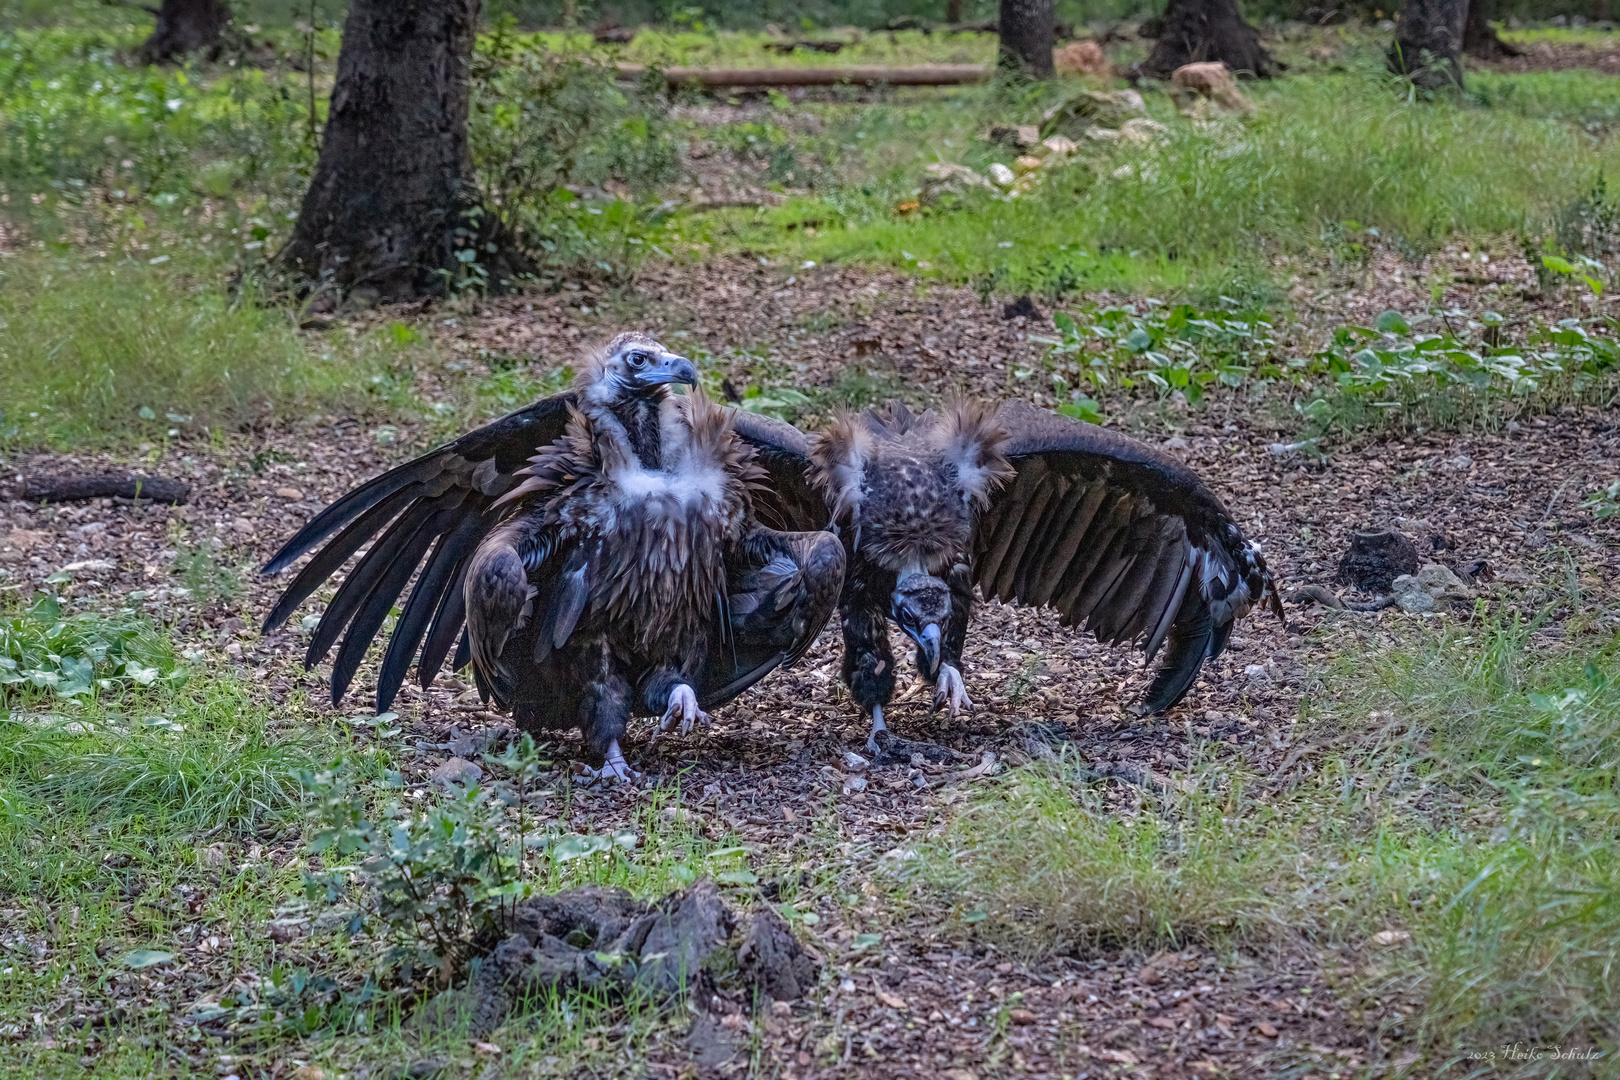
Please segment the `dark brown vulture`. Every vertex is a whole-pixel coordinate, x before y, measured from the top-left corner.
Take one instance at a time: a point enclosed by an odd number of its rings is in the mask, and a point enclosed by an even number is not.
[[[872,717],[871,748],[884,728],[883,709],[894,694],[896,672],[886,625],[891,617],[916,644],[920,674],[935,687],[935,707],[971,708],[960,669],[975,585],[985,597],[1056,609],[1065,625],[1085,625],[1104,643],[1141,642],[1150,662],[1164,645],[1167,653],[1137,709],[1141,715],[1168,709],[1188,693],[1204,661],[1222,652],[1235,621],[1265,601],[1282,617],[1281,603],[1262,557],[1219,500],[1187,466],[1152,448],[1114,432],[1012,400],[997,407],[965,403],[916,415],[899,402],[839,420],[819,436],[807,437],[788,427],[739,417],[739,431],[760,448],[760,462],[771,474],[780,528],[812,528],[830,518],[841,532],[848,563],[841,603],[844,643],[843,676],[855,699]]]
[[[415,657],[420,685],[428,686],[459,639],[453,668],[471,661],[478,686],[528,730],[580,727],[589,751],[606,762],[596,775],[632,779],[619,745],[631,715],[661,715],[664,730],[679,721],[682,731],[777,667],[801,656],[832,613],[842,581],[844,551],[832,534],[778,532],[757,523],[752,502],[763,473],[752,447],[733,433],[734,411],[713,406],[702,395],[672,396],[669,384],[698,382],[695,365],[642,334],[621,334],[588,366],[575,390],[535,403],[349,491],[305,525],[264,568],[277,574],[331,536],[285,591],[264,624],[271,631],[367,542],[371,544],[327,605],[307,650],[305,666],[314,666],[343,637],[332,672],[332,701],[340,702],[365,652],[414,575],[415,581],[389,640],[378,681],[376,708],[387,709]]]

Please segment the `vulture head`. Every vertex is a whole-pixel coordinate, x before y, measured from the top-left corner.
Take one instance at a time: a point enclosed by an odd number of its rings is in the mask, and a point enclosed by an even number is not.
[[[919,570],[900,576],[891,595],[891,616],[897,624],[917,646],[917,663],[924,678],[931,683],[936,680],[939,672],[943,631],[950,618],[952,601],[949,586],[940,578]]]
[[[595,405],[608,406],[628,402],[661,400],[670,384],[679,383],[694,387],[698,384],[698,372],[692,361],[671,351],[649,335],[637,332],[625,332],[614,337],[594,362],[588,374],[587,401]]]

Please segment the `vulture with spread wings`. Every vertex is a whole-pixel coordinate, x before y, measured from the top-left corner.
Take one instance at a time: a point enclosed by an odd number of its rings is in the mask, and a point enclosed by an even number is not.
[[[1163,646],[1165,656],[1137,710],[1143,714],[1166,710],[1188,693],[1204,661],[1222,652],[1236,620],[1263,602],[1282,618],[1281,602],[1257,545],[1247,539],[1217,496],[1184,463],[1112,431],[1011,400],[998,407],[965,402],[916,415],[900,402],[840,419],[816,437],[759,417],[738,416],[738,432],[759,448],[759,462],[771,474],[771,511],[780,528],[810,529],[832,520],[840,530],[848,563],[841,602],[844,681],[872,721],[871,748],[884,728],[883,709],[894,695],[896,671],[886,627],[890,618],[916,643],[920,672],[952,714],[971,706],[960,670],[975,586],[985,598],[1054,608],[1066,625],[1085,625],[1104,643],[1140,642],[1150,662]]]
[[[332,671],[332,701],[343,697],[368,647],[414,578],[384,652],[375,707],[387,709],[415,659],[419,683],[426,688],[455,648],[453,669],[471,662],[480,693],[511,711],[522,729],[582,728],[588,750],[606,762],[597,775],[633,779],[619,744],[631,715],[662,715],[665,729],[679,721],[683,731],[775,668],[802,655],[831,614],[841,587],[845,555],[837,539],[824,531],[780,532],[761,524],[753,511],[766,475],[752,446],[733,431],[734,410],[716,407],[700,394],[673,396],[669,384],[698,382],[694,364],[642,334],[621,334],[589,365],[575,389],[523,409],[363,484],[320,512],[265,566],[277,574],[323,543],[281,596],[264,625],[272,631],[363,546],[370,545],[329,601],[307,648],[306,666],[314,666],[342,639]]]

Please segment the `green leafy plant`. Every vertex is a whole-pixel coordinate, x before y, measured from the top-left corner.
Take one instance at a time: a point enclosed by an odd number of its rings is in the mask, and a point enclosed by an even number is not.
[[[150,686],[161,680],[183,680],[186,673],[148,632],[144,624],[131,616],[111,617],[89,613],[66,615],[59,600],[45,596],[22,614],[0,619],[0,697],[19,691],[34,690],[64,698],[76,698],[121,687]]]
[[[1582,502],[1582,507],[1590,511],[1597,520],[1606,520],[1620,512],[1620,479],[1606,487],[1592,493]]]
[[[1277,379],[1283,370],[1271,357],[1276,346],[1271,324],[1252,312],[1211,313],[1186,304],[1162,305],[1150,302],[1144,314],[1121,306],[1084,310],[1078,316],[1059,311],[1052,316],[1058,337],[1044,340],[1050,347],[1046,361],[1060,398],[1067,397],[1065,412],[1088,419],[1101,410],[1079,387],[1128,389],[1145,384],[1165,394],[1179,391],[1194,405],[1202,400],[1205,388],[1216,384],[1237,387],[1256,379]]]
[[[532,892],[526,871],[531,852],[559,864],[631,846],[637,841],[633,830],[604,835],[531,835],[524,812],[525,798],[544,767],[531,737],[525,734],[503,755],[489,760],[509,772],[510,779],[485,785],[456,785],[424,808],[393,801],[373,817],[354,765],[340,760],[326,770],[299,772],[317,829],[309,847],[327,861],[323,871],[304,875],[306,897],[340,907],[349,934],[367,933],[391,944],[383,963],[408,980],[421,971],[436,972],[442,982],[450,981],[476,934],[496,929],[503,914]],[[403,785],[398,772],[385,772],[384,786],[397,790]]]
[[[1381,314],[1374,327],[1344,326],[1336,329],[1330,345],[1316,354],[1307,373],[1324,375],[1341,401],[1353,401],[1376,410],[1398,410],[1420,406],[1431,414],[1441,407],[1478,416],[1490,415],[1500,401],[1524,401],[1537,394],[1556,390],[1579,396],[1620,371],[1620,346],[1610,337],[1591,333],[1581,320],[1572,319],[1532,330],[1524,345],[1490,344],[1488,338],[1476,339],[1447,329],[1444,333],[1419,333],[1399,311]],[[1335,403],[1320,395],[1300,408],[1307,416],[1329,427],[1336,422]],[[1488,329],[1502,325],[1501,316],[1487,312],[1482,321]],[[1614,321],[1605,319],[1601,325],[1613,332]]]

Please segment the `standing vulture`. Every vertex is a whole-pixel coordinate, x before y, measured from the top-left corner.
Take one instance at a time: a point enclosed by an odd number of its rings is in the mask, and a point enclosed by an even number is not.
[[[779,533],[756,522],[752,499],[764,474],[750,445],[734,435],[732,410],[716,407],[700,394],[673,396],[669,384],[698,382],[694,365],[643,334],[620,334],[590,363],[576,390],[538,402],[361,485],[313,517],[264,568],[276,574],[334,534],[290,584],[264,623],[272,630],[365,543],[372,544],[334,594],[308,647],[306,666],[317,664],[343,635],[332,673],[332,701],[340,701],[368,647],[414,574],[416,579],[389,640],[378,682],[377,709],[387,709],[415,656],[421,685],[429,685],[459,637],[453,668],[471,661],[479,691],[510,711],[524,730],[581,727],[588,750],[606,763],[595,775],[633,779],[619,744],[631,715],[661,715],[664,729],[679,721],[683,732],[773,669],[802,655],[831,614],[842,582],[844,550],[830,533]]]
[[[1204,661],[1222,652],[1235,621],[1261,602],[1282,618],[1281,602],[1257,545],[1247,539],[1222,503],[1187,466],[1152,448],[1113,432],[1013,400],[996,407],[965,402],[917,415],[893,400],[883,408],[841,418],[820,435],[807,438],[788,426],[739,416],[739,431],[760,448],[759,462],[771,473],[775,512],[782,527],[810,528],[831,519],[841,534],[849,563],[840,604],[844,638],[843,679],[873,722],[869,747],[875,749],[897,676],[886,627],[891,617],[916,644],[920,672],[952,714],[972,706],[960,672],[975,584],[984,597],[1054,608],[1065,625],[1084,624],[1102,643],[1141,642],[1150,662],[1163,645],[1167,652],[1137,710],[1141,715],[1169,709],[1189,691]]]

